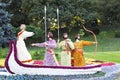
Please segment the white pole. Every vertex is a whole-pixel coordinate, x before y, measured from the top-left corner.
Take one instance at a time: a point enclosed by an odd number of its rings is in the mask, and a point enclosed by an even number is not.
[[[47,33],[46,20],[46,5],[44,8],[44,18],[45,30],[45,42],[47,41],[47,37],[46,39],[47,35],[46,37]],[[45,54],[47,51],[46,45],[45,44]]]
[[[47,40],[46,38],[47,36],[46,37],[47,33],[46,22],[46,5],[44,8],[44,14],[45,12],[44,18],[45,30],[45,43]]]
[[[58,27],[58,42],[59,40],[59,9],[57,7],[57,15]]]

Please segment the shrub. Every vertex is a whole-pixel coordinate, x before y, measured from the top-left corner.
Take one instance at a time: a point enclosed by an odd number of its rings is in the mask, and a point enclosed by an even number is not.
[[[45,52],[46,51],[38,51],[38,50],[34,52],[33,55],[33,59],[36,60],[43,60]]]
[[[116,31],[115,33],[115,37],[118,38],[120,38],[120,31]]]
[[[33,25],[27,25],[27,29],[25,30],[30,31],[31,31],[35,33],[35,35],[31,38],[35,39],[43,37],[43,30],[39,27],[37,27]]]
[[[26,44],[31,44],[31,42],[42,42],[44,39],[43,33],[44,33],[42,29],[39,27],[37,27],[33,25],[25,25],[27,26],[26,29],[28,31],[34,32],[34,35],[31,37],[29,37],[29,40],[26,40]]]
[[[101,31],[103,32],[100,32],[99,36],[102,38],[107,37],[107,32],[105,31]]]
[[[99,35],[99,37],[104,38],[114,38],[115,36],[115,32],[111,31],[101,31]]]

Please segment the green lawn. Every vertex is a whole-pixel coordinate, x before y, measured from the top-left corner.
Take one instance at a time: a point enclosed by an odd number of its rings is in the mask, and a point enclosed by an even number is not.
[[[85,53],[85,57],[90,58],[94,58],[94,59],[103,61],[110,62],[120,63],[120,51],[112,51],[108,52],[98,52],[95,54],[92,52],[87,52]]]

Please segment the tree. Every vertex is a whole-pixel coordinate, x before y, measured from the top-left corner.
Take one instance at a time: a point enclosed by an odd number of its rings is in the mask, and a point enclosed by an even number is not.
[[[115,23],[119,23],[120,21],[120,17],[119,19],[120,15],[119,12],[120,14],[120,4],[119,0],[95,0],[96,2],[95,1],[96,7],[96,11],[100,14],[100,18],[101,18],[104,25],[114,24]]]
[[[68,29],[72,28],[70,24],[71,24],[71,22],[74,18],[75,16],[79,16],[79,17],[87,22],[89,22],[89,21],[94,19],[98,17],[98,13],[96,12],[95,11],[94,6],[96,6],[92,4],[91,1],[87,0],[75,0],[77,1],[73,0],[22,0],[21,11],[22,13],[27,15],[27,20],[31,21],[28,23],[32,23],[37,26],[44,27],[44,7],[46,4],[47,8],[47,24],[48,30],[49,28],[55,26],[53,25],[55,24],[51,25],[51,22],[55,23],[57,16],[56,13],[56,9],[59,8],[60,12],[59,10],[60,18],[60,24],[61,28],[65,28],[66,27]],[[80,22],[79,22],[80,25],[82,23]],[[75,24],[74,27],[76,26]],[[56,26],[55,28],[57,29]],[[78,21],[76,22],[78,23]]]
[[[100,16],[99,15],[99,14],[95,8],[96,6],[97,5],[93,4],[91,0],[13,0],[11,5],[8,10],[12,13],[14,14],[11,22],[13,26],[18,26],[22,23],[24,23],[28,25],[32,24],[33,25],[39,27],[44,30],[44,7],[46,4],[47,10],[47,26],[48,30],[57,30],[57,24],[56,17],[57,19],[57,15],[56,11],[58,7],[59,8],[60,24],[60,28],[64,29],[68,29],[68,31],[72,30],[72,28],[76,27],[80,27],[82,23],[82,22],[79,21],[84,20],[88,25],[88,27],[91,23],[93,21]],[[73,17],[79,17],[81,20],[74,20],[75,18]],[[71,23],[73,20],[75,24],[73,24]],[[5,0],[3,1],[7,1],[9,0]],[[15,8],[15,9],[12,8],[16,7]]]
[[[9,23],[10,21],[11,14],[10,14],[5,10],[9,4],[8,2],[8,4],[1,2],[0,3],[0,46],[5,47],[5,44],[9,42],[9,40],[11,40],[15,39],[15,36],[13,30],[12,32],[12,28]]]

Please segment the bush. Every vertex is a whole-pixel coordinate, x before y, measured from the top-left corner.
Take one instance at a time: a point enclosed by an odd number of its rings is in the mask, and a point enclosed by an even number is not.
[[[111,31],[102,31],[101,33],[100,31],[99,37],[104,38],[114,38],[115,36],[115,32]]]
[[[33,25],[27,25],[27,26],[26,30],[29,31],[36,33],[35,34],[32,38],[35,39],[44,37],[43,36],[43,29],[42,31],[40,27],[37,27]]]
[[[107,32],[105,31],[101,31],[103,32],[100,32],[99,36],[102,38],[107,37]]]
[[[33,55],[33,59],[36,60],[43,60],[45,52],[46,51],[38,51],[38,50],[34,52]]]
[[[9,49],[10,48],[0,48],[0,58],[5,58],[7,53],[8,53]]]
[[[115,32],[115,36],[116,38],[120,38],[120,31],[116,31],[118,32]]]
[[[29,36],[29,40],[26,40],[26,44],[31,44],[31,42],[40,42],[44,41],[44,38],[43,33],[44,33],[42,29],[39,27],[37,27],[33,25],[25,25],[27,26],[26,29],[28,31],[34,32],[34,36],[30,37]]]

